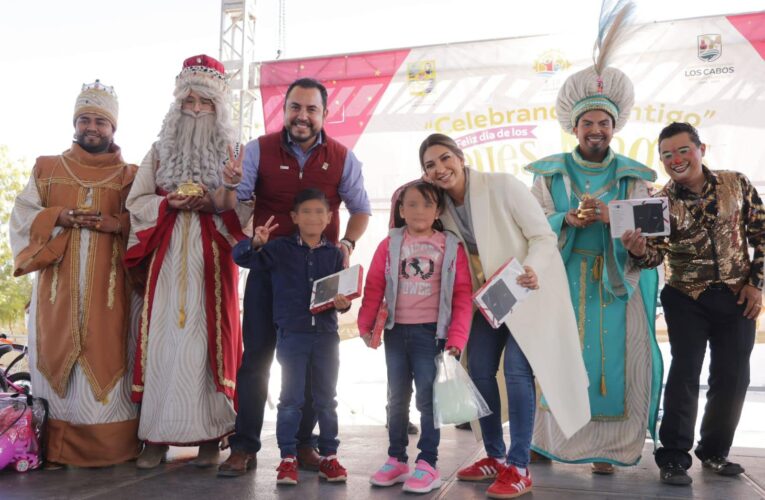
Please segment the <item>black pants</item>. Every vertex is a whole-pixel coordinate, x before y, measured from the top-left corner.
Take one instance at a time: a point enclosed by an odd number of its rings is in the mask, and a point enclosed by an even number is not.
[[[277,340],[276,331],[273,321],[273,296],[270,273],[266,272],[250,272],[247,279],[244,298],[243,333],[244,350],[241,365],[237,374],[238,413],[236,419],[235,434],[230,437],[230,443],[232,450],[256,454],[262,446],[260,437],[263,424],[265,405],[267,400],[270,369],[273,359]],[[313,408],[311,377],[308,370],[306,377],[303,412],[299,430],[297,435],[298,447],[317,447],[317,436],[311,434],[317,421]]]
[[[744,317],[745,304],[738,305],[736,295],[727,287],[710,287],[701,294],[697,300],[670,286],[665,286],[661,294],[669,336],[672,358],[664,394],[664,413],[659,433],[662,447],[657,450],[655,460],[660,468],[672,462],[688,469],[693,461],[689,452],[693,445],[699,390],[699,378],[708,342],[710,350],[710,358],[707,400],[700,431],[701,437],[694,453],[701,460],[712,457],[727,457],[740,417],[750,379],[749,361],[755,339],[755,321]]]

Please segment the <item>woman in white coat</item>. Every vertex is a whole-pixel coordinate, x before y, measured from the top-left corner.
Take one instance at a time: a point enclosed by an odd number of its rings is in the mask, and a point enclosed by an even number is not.
[[[515,310],[505,324],[495,331],[480,312],[475,312],[466,352],[471,377],[493,413],[479,420],[487,457],[458,472],[460,480],[495,479],[487,492],[490,497],[505,498],[509,495],[518,496],[531,490],[532,480],[527,468],[536,406],[535,377],[540,385],[547,404],[563,431],[570,436],[590,420],[586,372],[579,351],[578,334],[565,271],[557,246],[557,240],[540,207],[526,186],[509,174],[481,172],[465,167],[465,155],[452,139],[442,134],[431,134],[421,145],[419,154],[424,179],[443,189],[448,196],[442,219],[445,228],[457,233],[469,254],[474,290],[512,257],[522,264],[526,272],[518,278],[519,285],[535,290]],[[502,410],[497,375],[504,352],[503,368],[509,411],[511,445],[507,453],[502,430]]]

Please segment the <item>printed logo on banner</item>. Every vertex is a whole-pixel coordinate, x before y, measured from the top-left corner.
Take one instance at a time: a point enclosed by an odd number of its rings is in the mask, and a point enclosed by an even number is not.
[[[424,96],[430,93],[435,86],[436,78],[436,67],[435,60],[425,60],[408,63],[407,68],[408,86],[410,94],[414,96]]]
[[[697,54],[699,59],[705,62],[712,62],[720,58],[722,54],[722,43],[720,34],[704,34],[697,36]]]
[[[698,81],[702,83],[721,81],[731,78],[735,72],[735,66],[729,63],[727,64],[721,62],[714,65],[703,65],[687,67],[684,72],[686,79]],[[722,57],[722,38],[720,34],[704,34],[697,36],[697,58],[705,63],[716,61]]]
[[[533,69],[538,76],[547,78],[553,76],[557,73],[566,70],[572,65],[563,55],[559,50],[552,49],[544,52],[536,59],[534,60]]]

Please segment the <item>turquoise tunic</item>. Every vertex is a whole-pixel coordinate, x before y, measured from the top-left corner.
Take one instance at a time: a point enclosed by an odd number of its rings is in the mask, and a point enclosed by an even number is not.
[[[589,396],[593,421],[610,421],[627,419],[625,398],[626,382],[625,376],[627,323],[626,305],[634,293],[641,293],[649,331],[633,332],[639,335],[648,335],[650,339],[653,374],[648,424],[654,436],[662,370],[661,358],[655,339],[655,314],[657,291],[657,274],[655,270],[644,270],[640,274],[637,290],[625,279],[625,268],[629,257],[620,240],[611,238],[609,226],[599,221],[581,229],[565,225],[565,213],[576,206],[587,196],[600,199],[605,203],[615,199],[626,199],[635,181],[654,181],[656,177],[654,170],[610,150],[605,160],[599,163],[584,161],[577,151],[547,157],[526,167],[535,177],[544,176],[555,206],[555,213],[548,213],[548,219],[554,231],[558,234],[561,253],[566,266],[571,296],[575,310],[583,356],[589,379]],[[567,192],[564,176],[570,180],[571,191]],[[566,231],[561,239],[564,226]]]

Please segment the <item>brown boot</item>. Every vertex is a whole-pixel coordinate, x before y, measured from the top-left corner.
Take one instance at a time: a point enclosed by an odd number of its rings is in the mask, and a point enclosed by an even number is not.
[[[543,455],[532,450],[530,452],[530,463],[551,463],[551,460],[547,457]]]
[[[256,468],[257,464],[256,453],[248,453],[241,451],[234,451],[233,449],[228,459],[219,466],[217,474],[220,477],[235,477],[243,475],[249,470]]]
[[[297,453],[298,467],[303,470],[314,471],[318,471],[321,462],[321,458],[317,450],[312,447],[297,448]]]
[[[592,462],[591,472],[594,474],[605,475],[610,475],[614,473],[615,469],[613,465],[609,463],[603,462]]]

